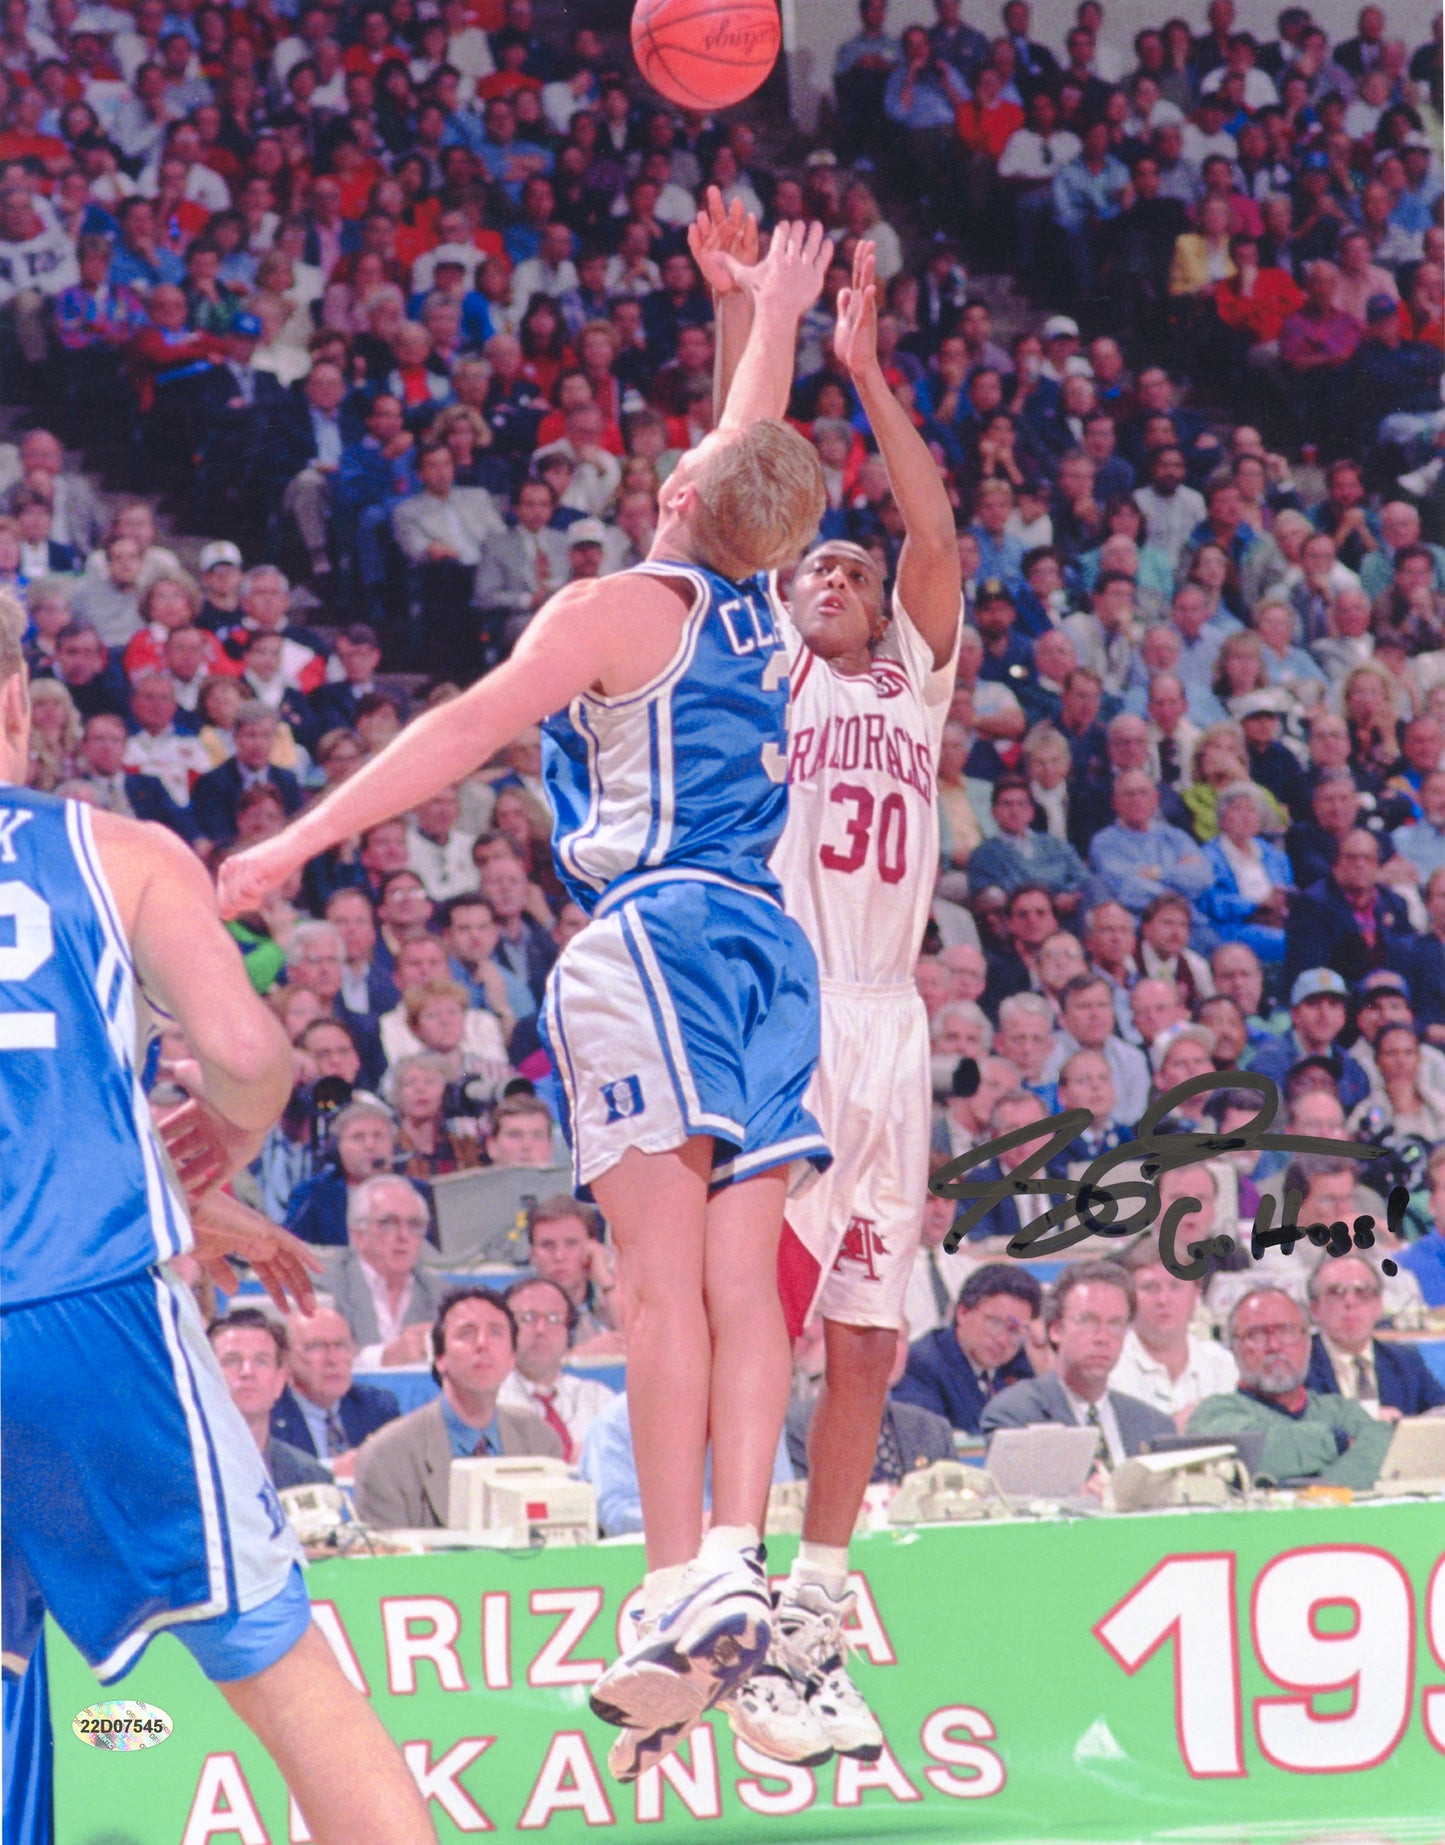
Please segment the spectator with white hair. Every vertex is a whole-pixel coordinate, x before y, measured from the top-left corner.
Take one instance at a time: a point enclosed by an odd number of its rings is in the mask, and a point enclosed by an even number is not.
[[[429,1328],[445,1290],[443,1278],[418,1265],[431,1226],[427,1202],[410,1178],[381,1172],[359,1181],[347,1199],[347,1247],[328,1259],[321,1285],[347,1323],[358,1348],[354,1364],[361,1371],[422,1363],[427,1357]]]

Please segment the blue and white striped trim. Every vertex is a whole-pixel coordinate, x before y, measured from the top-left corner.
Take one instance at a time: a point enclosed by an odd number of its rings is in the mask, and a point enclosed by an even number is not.
[[[680,866],[653,870],[641,870],[617,880],[604,896],[593,912],[592,920],[598,920],[648,889],[668,883],[702,883],[714,885],[763,902],[780,911],[783,906],[772,894],[758,887],[711,871],[693,867]]]
[[[820,1135],[806,1135],[749,1151],[714,1166],[710,1182],[712,1187],[752,1176],[761,1171],[799,1159],[822,1155],[831,1160],[831,1150]]]
[[[600,708],[616,710],[651,699],[686,671],[697,646],[711,591],[706,578],[692,565],[659,561],[643,563],[622,575],[648,575],[664,578],[682,578],[691,583],[694,590],[694,601],[685,618],[685,627],[677,651],[665,667],[651,680],[633,691],[611,697],[588,690],[580,695],[583,700]]]
[[[638,910],[629,904],[619,918],[623,937],[646,995],[659,1045],[668,1069],[684,1124],[689,1135],[708,1133],[739,1144],[743,1137],[742,1123],[703,1110],[687,1058],[685,1040],[662,970]]]
[[[152,1275],[158,1315],[171,1361],[177,1396],[186,1419],[206,1547],[206,1560],[210,1591],[207,1601],[187,1608],[163,1610],[136,1626],[94,1670],[103,1684],[121,1677],[156,1632],[183,1622],[210,1619],[227,1612],[234,1594],[234,1574],[221,1508],[220,1473],[197,1393],[189,1358],[183,1348],[175,1284],[157,1270]]]
[[[574,1187],[579,1188],[582,1184],[577,1084],[575,1068],[564,1022],[560,988],[560,976],[563,964],[559,958],[546,980],[546,1020],[549,1036],[555,1033],[557,1053],[556,1065],[571,1126],[569,1136],[574,1182]]]
[[[90,808],[86,803],[66,802],[66,826],[74,857],[88,892],[107,947],[97,971],[97,996],[118,1066],[130,1083],[132,1118],[145,1176],[148,1216],[160,1261],[178,1255],[193,1246],[189,1220],[163,1161],[147,1099],[142,1088],[138,1060],[137,979],[129,944],[122,928],[93,837]]]

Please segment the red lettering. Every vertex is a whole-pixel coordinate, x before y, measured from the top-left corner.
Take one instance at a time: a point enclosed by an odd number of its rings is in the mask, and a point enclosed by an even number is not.
[[[790,783],[796,783],[806,778],[805,764],[807,753],[815,734],[814,729],[810,726],[796,731],[790,745],[788,779]]]
[[[855,715],[849,717],[843,725],[841,740],[841,761],[837,760],[839,753],[836,749],[833,765],[849,772],[857,768],[861,751],[861,726],[859,718]]]
[[[865,753],[863,766],[865,770],[881,767],[880,754],[880,746],[883,742],[885,727],[883,718],[876,714],[869,714],[864,719],[865,745]]]

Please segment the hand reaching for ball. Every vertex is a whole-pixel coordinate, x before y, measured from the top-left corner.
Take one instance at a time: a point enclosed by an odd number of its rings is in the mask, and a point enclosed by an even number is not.
[[[754,215],[745,212],[740,199],[734,198],[731,207],[725,208],[720,189],[711,184],[707,189],[705,205],[687,231],[689,247],[701,273],[718,300],[734,291],[738,286],[722,257],[731,254],[742,266],[751,267],[757,263],[759,244],[758,226]]]

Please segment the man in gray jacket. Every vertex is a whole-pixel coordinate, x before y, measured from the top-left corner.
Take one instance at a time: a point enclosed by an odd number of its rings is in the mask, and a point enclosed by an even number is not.
[[[515,1363],[516,1325],[512,1311],[500,1295],[482,1286],[465,1286],[446,1294],[432,1330],[433,1374],[442,1387],[439,1399],[373,1433],[357,1452],[355,1475],[355,1506],[360,1522],[378,1529],[442,1528],[448,1524],[451,1460],[480,1455],[538,1455],[561,1458],[561,1444],[556,1434],[538,1414],[497,1405],[497,1393]]]
[[[420,1363],[426,1356],[426,1333],[439,1308],[445,1289],[442,1279],[417,1265],[430,1226],[426,1203],[409,1178],[382,1172],[363,1180],[351,1193],[347,1204],[348,1246],[330,1256],[320,1288],[346,1320],[358,1348],[354,1368],[364,1372],[387,1366]]]
[[[1111,1261],[1077,1263],[1067,1268],[1045,1297],[1043,1318],[1047,1335],[1057,1354],[1054,1371],[1009,1386],[993,1397],[980,1417],[980,1431],[988,1438],[998,1429],[1051,1423],[1098,1428],[1101,1442],[1101,1461],[1110,1469],[1140,1452],[1146,1439],[1176,1434],[1173,1419],[1138,1399],[1108,1389],[1108,1378],[1119,1358],[1136,1305],[1132,1276]]]

